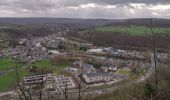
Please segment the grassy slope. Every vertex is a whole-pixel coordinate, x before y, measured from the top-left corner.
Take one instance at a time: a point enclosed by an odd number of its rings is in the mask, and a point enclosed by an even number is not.
[[[0,92],[6,91],[11,89],[14,88],[17,82],[16,77],[16,73],[15,69],[14,69],[16,65],[21,66],[20,64],[16,64],[18,63],[14,60],[9,58],[4,58],[0,59],[0,71],[8,70],[13,69],[15,70],[13,70],[8,73],[5,74],[7,75],[1,76],[0,77]],[[45,60],[37,62],[33,64],[31,64],[39,68],[46,68],[54,70],[55,73],[57,73],[61,72],[64,68],[68,66],[70,64],[65,63],[67,64],[61,64],[55,65],[51,59],[47,59],[49,60]],[[24,69],[20,69],[19,74],[20,78],[21,78],[30,74],[30,72],[28,72],[28,71]]]
[[[16,73],[15,69],[16,65],[19,67],[21,67],[21,64],[18,63],[14,60],[10,58],[1,58],[0,61],[0,71],[4,71],[7,73],[3,76],[0,76],[0,92],[6,91],[9,90],[15,86],[16,82]],[[28,73],[26,70],[21,70],[19,73],[20,77],[22,77],[29,74]],[[14,70],[11,70],[12,69]],[[10,70],[12,71],[9,71]]]
[[[58,65],[54,64],[52,60],[50,59],[46,60],[45,60],[37,62],[33,64],[31,64],[39,68],[46,68],[51,69],[56,73],[60,72],[61,71],[66,67],[70,65],[66,63],[67,64],[60,64]]]
[[[150,32],[150,28],[142,26],[133,26],[125,27],[121,26],[117,27],[108,26],[104,27],[101,27],[95,28],[95,31],[104,32],[116,32],[129,33],[131,35],[141,35],[139,36],[144,35],[150,35],[151,31]],[[153,28],[154,32],[157,33],[170,33],[170,28]]]
[[[15,69],[16,65],[21,66],[21,64],[18,64],[15,60],[8,58],[1,58],[0,61],[0,71],[6,70]]]
[[[31,64],[39,68],[40,67],[46,67],[53,68],[54,66],[54,65],[51,60],[48,59],[48,60],[39,61],[33,64]]]
[[[17,82],[16,75],[16,71],[15,70],[2,77],[0,77],[0,92],[6,91],[11,89],[14,88]],[[19,77],[21,78],[28,75],[29,73],[29,72],[25,70],[21,70],[20,72],[19,70]]]

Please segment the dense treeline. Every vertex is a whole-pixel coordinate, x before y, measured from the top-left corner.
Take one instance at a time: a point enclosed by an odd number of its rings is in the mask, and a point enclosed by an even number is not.
[[[144,18],[138,19],[139,18],[135,19],[129,19],[121,20],[117,22],[113,22],[112,24],[109,24],[110,27],[110,25],[119,26],[127,26],[131,25],[144,26],[149,26],[150,25],[149,21],[150,23],[150,18]],[[170,19],[165,19],[153,18],[153,26],[156,27],[165,27],[169,28],[170,26]]]
[[[5,33],[8,34],[9,38],[10,37],[16,38],[14,37],[19,38],[21,38],[31,36],[43,36],[51,34],[54,32],[55,32],[55,28],[46,26],[19,26],[21,27],[17,27],[7,28],[9,27],[1,29],[0,30],[0,31]]]
[[[111,46],[124,47],[122,46],[127,47],[138,47],[151,48],[153,44],[152,41],[152,37],[151,35],[143,36],[131,35],[124,33],[116,32],[118,33],[108,32],[96,32],[90,31],[92,32],[78,33],[79,32],[70,33],[69,36],[76,37],[89,41],[95,44],[95,45],[102,46],[100,45],[107,46]],[[170,48],[170,43],[169,45],[170,40],[170,36],[167,34],[157,34],[156,37],[156,43],[158,48],[163,48],[165,49]]]

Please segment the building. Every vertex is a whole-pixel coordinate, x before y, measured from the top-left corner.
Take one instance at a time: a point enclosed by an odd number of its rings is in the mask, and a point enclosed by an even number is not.
[[[65,88],[70,89],[75,88],[76,86],[74,80],[73,81],[72,77],[66,77],[63,75],[57,75],[49,74],[45,74],[43,75],[38,75],[26,77],[24,77],[23,82],[26,88],[35,87],[42,85],[43,86],[42,88],[46,90],[51,90],[62,93],[62,92]]]
[[[104,65],[101,67],[100,67],[103,72],[108,72],[109,71],[109,67]]]
[[[93,65],[89,64],[84,64],[82,65],[83,69],[83,72],[86,73],[90,73],[94,71]]]
[[[34,87],[42,84],[43,84],[43,86],[46,79],[44,78],[48,76],[48,74],[43,74],[45,75],[38,75],[32,76],[24,77],[23,81],[24,85],[28,88],[30,87]]]
[[[91,54],[95,53],[93,54],[98,53],[102,53],[103,52],[103,48],[98,48],[94,49],[90,49],[86,52],[89,53],[93,53]]]
[[[87,73],[83,74],[83,77],[87,84],[88,83],[92,83],[103,82],[107,82],[112,80],[112,77],[113,75],[109,73]]]
[[[73,63],[73,67],[74,67],[80,70],[81,72],[86,73],[90,73],[95,70],[94,69],[93,65],[85,63],[84,63],[81,61],[76,61],[74,62]]]
[[[113,71],[117,71],[118,67],[114,65],[104,65],[101,67],[102,71],[106,72]]]
[[[84,63],[81,61],[76,61],[74,62],[73,63],[73,67],[78,68],[82,68],[82,66],[80,66]]]
[[[85,50],[91,49],[95,47],[93,44],[86,43],[82,43],[80,47],[84,49]]]
[[[118,66],[110,65],[109,68],[110,71],[117,71],[118,68],[116,67]]]

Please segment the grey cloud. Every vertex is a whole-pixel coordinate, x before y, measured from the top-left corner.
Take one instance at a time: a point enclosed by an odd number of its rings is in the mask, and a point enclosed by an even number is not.
[[[63,17],[82,18],[119,18],[138,17],[154,17],[152,14],[153,11],[146,8],[138,9],[133,6],[130,5],[130,3],[140,3],[145,4],[149,6],[151,5],[164,4],[170,4],[170,0],[0,0],[0,13],[1,13],[0,17],[47,17]],[[108,9],[100,7],[89,8],[83,9],[84,8],[79,8],[80,5],[91,4],[89,3],[94,3],[102,6],[111,5],[116,5],[116,8]],[[166,11],[158,12],[161,15],[158,17],[170,17],[165,15],[167,14],[170,14],[170,13],[167,9]],[[130,14],[128,9],[132,9],[136,12],[134,14]],[[68,7],[78,7],[78,9],[68,9]],[[147,14],[146,12],[147,10]]]
[[[55,7],[62,7],[73,6],[77,6],[81,4],[94,3],[102,4],[117,5],[126,5],[130,3],[136,3],[153,4],[165,4],[170,3],[170,0],[0,0],[0,5],[4,5],[18,7],[30,9],[41,9]]]
[[[126,4],[124,5],[131,3],[138,3],[151,4],[161,4],[159,3],[163,4],[170,3],[170,0],[88,0],[91,1],[100,3],[113,4]]]
[[[43,10],[47,8],[50,8],[54,6],[55,5],[51,3],[47,0],[12,0],[14,1],[10,0],[12,1],[7,0],[7,1],[2,2],[5,3],[3,4],[9,7],[17,8],[21,8],[31,10]]]

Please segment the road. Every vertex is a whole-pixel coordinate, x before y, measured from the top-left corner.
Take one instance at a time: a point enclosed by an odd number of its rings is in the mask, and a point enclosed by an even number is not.
[[[16,93],[13,91],[7,91],[9,92],[0,93],[0,97],[8,95],[14,95]]]

